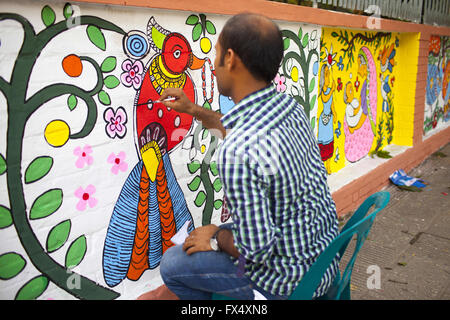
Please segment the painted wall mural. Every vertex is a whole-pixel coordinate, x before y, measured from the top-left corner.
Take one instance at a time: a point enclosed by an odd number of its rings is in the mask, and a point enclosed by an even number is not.
[[[450,76],[450,38],[448,37],[432,35],[430,39],[428,61],[426,96],[424,126],[424,133],[426,136],[438,129],[448,126],[450,118],[449,103],[450,92],[449,88]]]
[[[0,299],[132,299],[160,285],[159,264],[163,253],[173,245],[171,238],[180,231],[190,231],[203,224],[231,222],[218,173],[216,151],[221,142],[194,118],[167,108],[157,100],[167,87],[182,88],[191,100],[207,109],[227,113],[234,105],[230,98],[219,94],[214,73],[214,45],[228,16],[130,7],[108,7],[92,4],[72,4],[61,1],[38,2],[25,0],[17,3],[0,3],[0,225]],[[410,102],[404,72],[416,60],[417,37],[401,34],[328,28],[278,21],[284,41],[284,57],[273,83],[277,90],[292,96],[305,111],[319,143],[322,159],[331,177],[343,168],[375,154],[380,157],[389,156],[383,149],[390,144],[406,141],[412,137],[412,129],[402,123],[404,108]],[[448,39],[433,38],[429,62],[425,132],[448,119]]]
[[[234,104],[229,98],[219,95],[214,74],[214,45],[227,16],[133,8],[107,7],[90,4],[77,5],[58,1],[41,2],[23,1],[17,3],[0,3],[0,144],[0,287],[1,299],[132,299],[161,284],[158,267],[162,255],[173,243],[169,240],[180,230],[191,230],[200,225],[231,221],[218,172],[215,152],[220,141],[192,117],[172,111],[156,101],[167,87],[181,87],[190,99],[205,108],[226,113]],[[292,95],[303,107],[316,127],[317,101],[321,29],[317,27],[282,22],[285,56],[274,84],[278,90]]]
[[[394,134],[395,81],[398,76],[396,67],[398,63],[396,54],[400,47],[400,36],[397,34],[327,28],[323,28],[321,42],[318,99],[319,103],[317,117],[317,135],[322,158],[329,174],[339,171],[347,164],[356,162],[371,154],[387,155],[381,151],[387,145],[391,144]]]

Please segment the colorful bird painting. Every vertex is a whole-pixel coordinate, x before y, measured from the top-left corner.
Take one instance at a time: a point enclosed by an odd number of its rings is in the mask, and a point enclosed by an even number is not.
[[[105,281],[110,287],[119,284],[125,277],[131,280],[138,280],[145,270],[157,267],[164,252],[174,245],[170,239],[181,229],[186,222],[190,221],[188,232],[194,230],[194,224],[181,189],[176,179],[169,156],[170,152],[179,144],[191,129],[193,117],[167,108],[161,103],[156,102],[167,87],[181,88],[191,101],[196,102],[195,86],[187,70],[200,69],[205,62],[194,55],[187,40],[182,34],[168,31],[163,28],[151,16],[147,28],[147,32],[150,48],[156,52],[147,65],[141,87],[137,92],[134,104],[135,134],[135,145],[140,159],[126,180],[115,206],[106,237],[103,258],[103,268]]]
[[[388,47],[386,46],[379,52],[378,59],[380,62],[381,72],[383,73],[387,71],[385,70],[389,70],[392,74],[393,71],[393,67],[395,66],[395,56],[396,52],[394,43]]]

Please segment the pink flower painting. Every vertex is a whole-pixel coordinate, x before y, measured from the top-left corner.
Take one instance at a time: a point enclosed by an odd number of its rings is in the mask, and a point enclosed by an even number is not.
[[[144,68],[142,62],[139,60],[132,62],[129,58],[122,63],[122,70],[124,71],[121,75],[121,81],[124,86],[129,87],[133,86],[135,90],[139,89],[142,82],[143,76],[143,72]]]
[[[284,76],[279,74],[277,74],[274,80],[275,84],[276,84],[276,88],[277,92],[284,92],[286,90],[286,86],[285,82],[286,80]]]
[[[106,109],[104,113],[104,119],[106,122],[106,128],[105,126],[106,133],[111,139],[116,137],[123,138],[127,132],[125,124],[127,123],[127,115],[125,109],[122,107],[120,107],[115,111],[111,108]]]
[[[84,190],[81,186],[74,192],[75,196],[80,199],[79,200],[76,206],[76,209],[80,211],[84,211],[86,208],[88,204],[90,208],[92,208],[96,205],[98,201],[97,199],[93,197],[93,195],[96,191],[95,187],[94,186],[90,184]]]
[[[108,163],[112,163],[113,165],[111,169],[111,172],[116,175],[117,175],[119,171],[125,172],[128,168],[128,164],[124,161],[126,157],[126,153],[122,151],[117,154],[117,155],[113,153],[110,154],[107,160]]]
[[[91,165],[93,162],[93,157],[89,155],[92,153],[92,149],[90,145],[85,145],[83,148],[79,147],[75,148],[73,152],[75,156],[79,157],[78,158],[75,163],[76,167],[81,169],[82,168],[86,165]]]

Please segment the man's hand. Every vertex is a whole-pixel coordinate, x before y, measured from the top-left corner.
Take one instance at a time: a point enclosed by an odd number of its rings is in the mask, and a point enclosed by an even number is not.
[[[201,122],[203,126],[209,129],[212,134],[221,139],[225,139],[226,131],[222,124],[220,120],[223,114],[202,107],[197,105],[189,100],[181,88],[166,88],[161,96],[159,100],[167,107],[181,113],[185,113],[190,115],[194,117]],[[162,101],[170,97],[176,98],[174,101]]]
[[[176,111],[182,113],[186,113],[193,116],[195,111],[195,109],[199,107],[189,100],[189,99],[185,94],[183,90],[179,88],[166,88],[160,97],[160,100],[166,107],[171,108]],[[162,101],[170,97],[176,98],[174,101]]]
[[[200,227],[199,227],[192,231],[186,239],[182,249],[189,255],[196,252],[205,251],[212,251],[210,244],[210,240],[216,231],[220,228],[215,225],[212,224]]]

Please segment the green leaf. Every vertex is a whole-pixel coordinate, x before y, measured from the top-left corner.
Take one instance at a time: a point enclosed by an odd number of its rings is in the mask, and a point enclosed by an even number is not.
[[[222,207],[223,203],[223,201],[219,199],[215,201],[214,200],[214,205],[215,209],[220,209]]]
[[[310,107],[313,108],[315,104],[317,95],[315,95],[311,98],[310,103]]]
[[[4,206],[0,205],[0,229],[6,228],[12,225],[13,219],[12,221],[12,216],[10,210]]]
[[[106,50],[106,41],[104,36],[102,32],[98,27],[93,25],[89,25],[86,30],[89,40],[96,46],[100,49],[104,51]]]
[[[208,136],[209,132],[209,130],[208,129],[204,129],[202,135],[202,140],[206,138]]]
[[[298,38],[301,39],[302,39],[303,33],[303,31],[301,27],[300,26],[298,33]]]
[[[24,258],[19,254],[11,252],[0,255],[0,280],[7,280],[12,278],[16,276],[25,268],[26,262]]]
[[[201,178],[198,176],[196,176],[188,185],[189,189],[192,191],[197,191],[201,183]]]
[[[196,172],[200,169],[201,165],[199,161],[197,160],[196,160],[192,161],[192,162],[188,164],[188,169],[191,174],[195,173]]]
[[[111,101],[109,95],[103,90],[101,90],[98,94],[98,98],[100,102],[104,105],[110,105],[111,103]]]
[[[30,219],[33,220],[44,218],[52,214],[58,210],[62,203],[63,193],[61,189],[52,189],[42,194],[36,199],[32,205],[30,212]]]
[[[72,111],[76,108],[78,101],[76,96],[72,94],[68,96],[67,104],[70,110]]]
[[[289,48],[290,44],[290,39],[288,38],[286,38],[283,40],[284,50],[287,50]]]
[[[201,207],[205,201],[206,199],[206,195],[204,191],[200,191],[197,195],[196,200],[195,198],[194,202],[197,207]]]
[[[214,35],[216,34],[216,29],[212,22],[208,20],[206,22],[206,29],[209,34]]]
[[[117,59],[113,56],[108,56],[110,57],[105,58],[101,65],[101,71],[104,73],[112,72],[116,67],[117,63]]]
[[[315,85],[315,77],[313,77],[310,82],[309,87],[309,89],[308,89],[310,93],[314,91]]]
[[[52,8],[47,5],[45,6],[44,6],[41,12],[41,17],[43,22],[46,27],[48,27],[54,23],[56,18],[56,17],[55,13]]]
[[[389,152],[381,150],[378,150],[376,154],[377,154],[378,157],[388,159],[388,158],[392,158],[392,157]]]
[[[51,170],[53,163],[53,158],[52,158],[48,156],[42,156],[33,160],[28,167],[25,172],[25,183],[28,184],[36,181],[44,177]]]
[[[211,172],[214,176],[217,176],[219,172],[218,171],[217,165],[216,161],[212,161],[210,164],[210,168]]]
[[[311,129],[314,130],[316,121],[316,117],[313,117],[311,120]]]
[[[119,79],[113,75],[109,75],[111,76],[107,76],[104,80],[104,83],[107,88],[110,89],[116,88],[120,83]]]
[[[309,34],[307,33],[305,33],[302,40],[302,44],[303,48],[306,48],[309,40]]]
[[[66,254],[65,261],[65,266],[68,268],[72,268],[78,265],[83,259],[86,253],[87,247],[86,240],[86,236],[82,235],[72,242]]]
[[[194,42],[198,40],[200,37],[202,33],[202,27],[201,23],[197,23],[194,27],[192,33],[192,37]]]
[[[66,3],[63,10],[63,14],[66,19],[70,18],[73,15],[74,11],[73,13],[73,8],[70,3]]]
[[[6,166],[7,168],[6,162],[2,154],[0,154],[0,175],[1,175],[6,172]]]
[[[199,19],[197,15],[191,15],[187,18],[186,23],[188,25],[194,25],[198,23],[199,21]]]
[[[48,235],[46,243],[46,250],[50,253],[55,251],[62,247],[66,242],[69,236],[71,228],[71,221],[69,220],[65,220],[57,225],[51,229]]]
[[[222,188],[222,183],[220,179],[221,178],[216,178],[216,179],[213,184],[213,187],[216,192],[219,192]]]
[[[37,298],[47,289],[49,282],[46,276],[41,275],[32,279],[21,288],[18,292],[15,298],[15,300],[33,300]]]
[[[331,35],[333,37],[338,37],[338,36],[337,32],[332,32]]]
[[[203,105],[203,108],[210,110],[212,110],[212,108],[210,104],[206,99]]]

